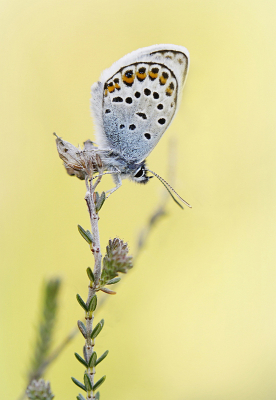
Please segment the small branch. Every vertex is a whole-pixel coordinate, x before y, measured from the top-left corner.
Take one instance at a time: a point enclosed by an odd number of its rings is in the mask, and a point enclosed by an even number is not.
[[[52,278],[43,283],[43,298],[39,318],[40,316],[39,323],[37,327],[37,335],[36,342],[34,346],[34,351],[28,373],[26,387],[30,385],[33,380],[38,380],[42,376],[44,369],[41,368],[51,356],[47,357],[52,344],[53,337],[57,316],[59,295],[60,291],[61,281],[59,278]],[[19,398],[19,400],[26,398],[25,389]]]
[[[94,293],[92,289],[90,296],[87,301],[89,302],[92,297],[95,293],[95,289],[99,282],[101,274],[101,264],[102,256],[100,246],[100,238],[99,233],[98,222],[99,218],[95,207],[94,196],[95,190],[98,185],[101,181],[102,175],[99,175],[98,179],[94,185],[92,185],[91,180],[87,184],[88,190],[85,197],[87,204],[90,217],[91,228],[93,237],[93,243],[92,252],[94,256],[95,261],[94,270]]]
[[[168,194],[167,190],[163,190],[162,193],[160,203],[157,208],[153,211],[148,220],[148,222],[145,227],[141,230],[137,240],[136,251],[134,255],[134,261],[135,263],[141,252],[144,248],[148,240],[149,236],[152,231],[153,227],[167,214],[166,211],[167,204],[170,198],[169,194]],[[173,138],[171,138],[168,148],[168,171],[167,173],[168,177],[168,181],[173,185],[175,180],[176,160],[176,140]]]
[[[85,200],[87,204],[88,209],[90,218],[91,228],[93,239],[91,250],[94,257],[94,268],[93,272],[94,276],[94,281],[92,285],[90,284],[88,288],[88,295],[86,305],[88,307],[93,296],[95,295],[97,287],[99,283],[101,275],[101,271],[102,257],[100,245],[100,238],[98,225],[99,217],[96,211],[95,200],[95,190],[101,180],[102,176],[100,173],[95,184],[92,184],[92,179],[86,179],[87,192],[85,196]],[[86,321],[86,334],[85,347],[87,356],[87,360],[90,360],[93,350],[95,343],[95,339],[91,339],[91,336],[93,328],[94,312],[88,312],[85,317]],[[91,368],[87,368],[86,372],[89,377],[91,384],[93,389],[94,383],[95,367]],[[95,399],[94,393],[92,389],[92,391],[87,391],[87,399]]]
[[[30,370],[28,375],[28,379],[29,383],[34,379],[38,380],[41,376],[39,372],[39,367],[45,360],[49,352],[50,347],[52,342],[57,313],[58,305],[58,298],[60,287],[61,282],[59,278],[55,279],[53,278],[46,282],[45,281],[43,292],[44,290],[44,295],[42,308],[40,316],[40,321],[38,329],[37,328],[38,333],[35,347],[35,351],[33,357]]]

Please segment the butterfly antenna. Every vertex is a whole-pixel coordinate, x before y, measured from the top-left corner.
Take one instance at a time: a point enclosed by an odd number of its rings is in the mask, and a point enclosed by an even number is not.
[[[175,202],[183,209],[183,207],[173,195],[171,192],[171,191],[186,205],[190,208],[192,208],[192,206],[183,199],[168,183],[160,176],[156,173],[152,171],[147,168],[147,171],[151,173],[159,179],[160,181],[165,187]]]

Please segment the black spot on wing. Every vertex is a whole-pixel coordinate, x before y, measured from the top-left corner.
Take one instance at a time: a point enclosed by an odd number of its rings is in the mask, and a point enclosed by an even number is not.
[[[147,117],[145,113],[139,112],[135,114],[137,114],[137,115],[141,117],[141,118],[145,120],[146,118],[147,120]]]
[[[119,97],[114,97],[112,101],[113,102],[123,102],[123,98],[118,96]]]

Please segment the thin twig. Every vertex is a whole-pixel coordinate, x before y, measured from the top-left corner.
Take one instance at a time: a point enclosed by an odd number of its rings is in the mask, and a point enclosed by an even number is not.
[[[135,262],[147,243],[149,236],[152,231],[153,227],[167,214],[166,211],[167,204],[170,198],[169,194],[168,194],[167,190],[163,190],[162,193],[160,203],[150,216],[148,222],[144,228],[142,228],[138,236],[135,254],[134,255],[134,262]],[[175,180],[176,158],[176,141],[173,137],[169,142],[168,151],[168,169],[167,176],[168,174],[168,179],[173,186]]]
[[[94,276],[94,280],[93,285],[89,285],[88,290],[88,295],[86,303],[87,307],[95,293],[100,280],[101,274],[102,255],[101,253],[100,242],[99,229],[98,225],[99,217],[97,213],[95,204],[94,197],[95,190],[101,180],[102,176],[103,175],[99,174],[95,184],[92,184],[92,179],[86,179],[87,192],[85,196],[85,200],[87,204],[90,218],[92,237],[93,235],[93,244],[91,248],[92,253],[94,257],[94,268],[93,272]],[[93,328],[94,312],[91,314],[87,312],[86,319],[86,331],[87,333],[85,341],[85,347],[88,361],[91,357],[95,343],[95,339],[91,339],[91,336]],[[87,374],[90,379],[92,387],[93,389],[94,383],[95,367],[91,368],[87,367]],[[94,390],[90,391],[87,391],[87,400],[91,399],[91,398],[95,399]]]

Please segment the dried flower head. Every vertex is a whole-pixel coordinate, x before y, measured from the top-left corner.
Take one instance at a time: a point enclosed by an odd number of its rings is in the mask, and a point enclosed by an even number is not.
[[[132,260],[132,256],[128,255],[129,251],[128,249],[128,245],[118,238],[112,239],[114,240],[109,240],[109,244],[106,248],[106,254],[103,260],[103,267],[100,284],[103,285],[111,279],[117,276],[119,272],[123,273],[127,273],[129,269],[133,267]]]
[[[29,400],[51,400],[55,397],[54,396],[51,391],[50,384],[49,382],[45,382],[43,379],[33,380],[26,390],[26,394]]]
[[[57,138],[56,143],[59,156],[63,161],[68,174],[72,176],[74,175],[78,177],[79,179],[84,180],[86,176],[90,178],[92,177],[93,173],[101,171],[103,165],[100,156],[96,152],[97,149],[92,141],[88,140],[84,143],[84,149],[77,148],[70,143],[62,139],[55,134]]]

